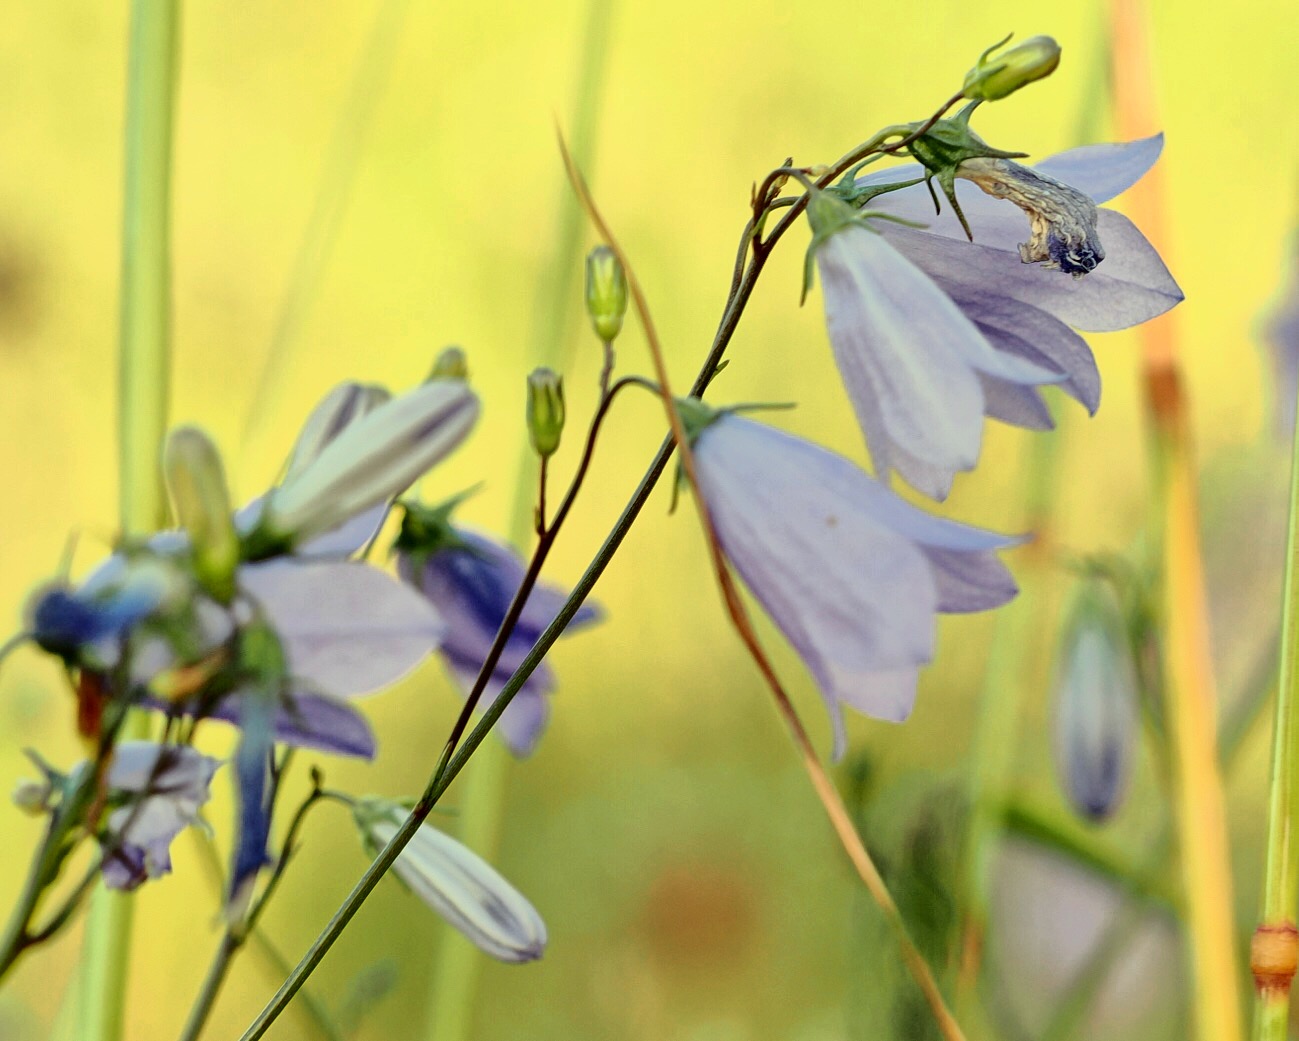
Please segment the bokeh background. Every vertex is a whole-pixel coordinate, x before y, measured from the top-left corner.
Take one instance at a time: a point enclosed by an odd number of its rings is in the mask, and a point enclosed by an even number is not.
[[[237,495],[251,497],[271,480],[311,403],[344,377],[411,385],[446,343],[464,344],[487,410],[474,439],[424,483],[431,498],[486,481],[462,516],[487,529],[506,531],[524,444],[522,377],[550,322],[561,321],[570,415],[585,417],[594,399],[600,351],[582,323],[578,292],[553,300],[566,198],[553,127],[573,122],[590,12],[584,0],[485,4],[387,3],[187,4],[184,16],[174,191],[174,420],[202,424],[223,447]],[[897,960],[831,835],[754,669],[724,621],[690,505],[669,516],[666,482],[596,589],[608,620],[553,652],[562,683],[549,733],[534,758],[511,768],[497,864],[542,910],[553,936],[545,959],[523,968],[485,964],[470,1037],[758,1041],[894,1037],[896,1001],[879,995]],[[619,3],[610,13],[589,176],[648,293],[676,380],[685,386],[712,338],[752,183],[783,158],[828,162],[884,124],[923,117],[954,90],[979,52],[1007,32],[1054,34],[1065,53],[1054,77],[979,113],[978,129],[992,144],[1044,156],[1078,143],[1080,125],[1110,139],[1097,73],[1105,7],[1010,2],[875,5],[663,0]],[[94,0],[43,5],[7,1],[0,10],[0,619],[16,632],[30,590],[56,572],[70,534],[81,533],[75,570],[89,569],[113,539],[116,521],[115,378],[127,4]],[[1277,294],[1299,208],[1299,124],[1292,111],[1297,24],[1291,0],[1157,4],[1151,24],[1170,230],[1160,246],[1188,297],[1176,312],[1203,475],[1204,523],[1223,701],[1238,698],[1276,626],[1286,451],[1272,424],[1272,373],[1257,341],[1260,317]],[[938,780],[959,787],[980,697],[1021,684],[1031,713],[1016,747],[1016,783],[1027,797],[1064,816],[1049,757],[1048,687],[1058,615],[1048,608],[1031,625],[1032,665],[983,689],[991,617],[946,619],[911,722],[899,727],[851,717],[852,753],[837,775],[882,842],[907,822],[906,798]],[[1127,549],[1142,530],[1149,504],[1135,335],[1091,336],[1106,384],[1098,416],[1064,405],[1054,537],[1071,550]],[[795,232],[770,264],[715,389],[718,400],[797,400],[801,407],[771,421],[866,461],[828,350],[818,296],[797,307],[804,234]],[[1008,1038],[1033,1018],[1068,938],[1083,944],[1115,894],[1021,844],[1000,861],[1001,949],[984,991]],[[192,841],[179,839],[175,875],[140,892],[128,1016],[131,1041],[174,1038],[218,936],[217,904]],[[357,979],[392,979],[358,1037],[419,1038],[444,927],[396,885],[384,884],[309,985],[335,1006]],[[420,788],[459,704],[439,665],[366,703],[382,744],[373,766],[318,759],[335,787],[402,797]],[[571,582],[612,521],[662,434],[656,403],[629,396],[608,426],[591,481],[547,574]],[[24,747],[66,766],[80,756],[62,676],[34,653],[19,653],[0,676],[0,790],[29,773]],[[326,809],[315,816],[266,931],[296,959],[365,864],[345,814]],[[1148,1005],[1170,1037],[1177,1029],[1175,928],[1152,918],[1102,1037],[1164,1036],[1139,1017]],[[991,425],[979,471],[960,480],[945,515],[1010,530],[1022,521],[1026,433]],[[47,1037],[76,962],[80,927],[27,961],[0,995],[0,1039]],[[1228,782],[1242,939],[1258,904],[1267,724],[1248,737]],[[208,1036],[236,1037],[277,982],[253,951],[237,967]],[[1101,834],[1117,848],[1146,840],[1162,811],[1145,753],[1128,803]],[[18,890],[39,823],[0,806],[0,904]],[[830,731],[811,683],[770,626],[763,627],[822,750]],[[622,371],[648,371],[643,339],[631,323],[618,348]],[[368,60],[370,117],[350,99],[355,68]],[[223,832],[232,809],[223,777],[208,815]],[[307,290],[278,334],[295,268]],[[291,1012],[271,1036],[311,1036]],[[307,228],[330,228],[300,265]],[[311,217],[323,182],[333,221]],[[1050,579],[1054,606],[1070,585],[1062,570]]]

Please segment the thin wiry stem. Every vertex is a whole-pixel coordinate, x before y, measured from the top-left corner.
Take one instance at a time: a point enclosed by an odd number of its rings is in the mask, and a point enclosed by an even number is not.
[[[432,810],[433,806],[462,770],[506,708],[572,620],[628,534],[663,473],[676,445],[671,436],[665,438],[623,509],[550,625],[543,631],[472,730],[465,736],[462,731],[472,710],[468,700],[458,722],[454,741],[449,741],[424,790],[401,826],[366,870],[286,980],[239,1040],[256,1041],[265,1033],[309,977]],[[714,339],[691,388],[690,395],[702,395],[716,373],[773,248],[806,205],[805,196],[762,242],[752,237],[757,222],[751,219],[741,233],[734,276]],[[863,149],[855,149],[832,167],[822,181],[827,184],[861,158]],[[475,686],[485,685],[499,657],[499,650],[487,656]],[[502,647],[515,621],[508,615],[495,641]],[[515,600],[520,606],[536,577],[526,575]],[[952,99],[930,119],[932,123],[958,99]],[[554,536],[560,519],[558,513],[547,534]],[[579,473],[583,473],[590,453],[590,441]],[[619,380],[610,391],[610,396],[627,382]],[[747,267],[742,261],[751,252]]]
[[[848,857],[893,930],[907,966],[921,990],[944,1037],[951,1041],[963,1041],[964,1035],[945,1002],[932,970],[910,935],[902,916],[854,825],[842,799],[817,756],[813,744],[756,633],[736,587],[705,501],[700,494],[694,456],[671,390],[663,352],[642,290],[631,264],[596,205],[561,138],[560,147],[574,187],[593,223],[624,269],[631,299],[648,342],[671,435],[680,455],[683,470],[695,494],[696,505],[720,591],[734,627],[766,681],[819,799]]]

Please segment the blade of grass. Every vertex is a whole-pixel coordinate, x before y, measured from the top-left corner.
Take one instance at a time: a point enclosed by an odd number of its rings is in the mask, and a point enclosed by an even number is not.
[[[388,83],[409,5],[409,0],[381,0],[328,145],[310,216],[296,255],[271,341],[258,378],[253,382],[254,395],[245,424],[240,454],[246,457],[270,410],[276,394],[280,392],[295,346],[320,285],[346,208],[359,165],[365,138]]]
[[[160,471],[160,451],[168,420],[171,310],[170,263],[171,170],[180,12],[179,0],[136,0],[132,3],[126,100],[124,194],[119,337],[119,451],[120,523],[124,537],[148,535],[166,523],[166,499]],[[132,900],[127,894],[108,891],[101,883],[93,895],[83,944],[79,1004],[81,1036],[99,1041],[118,1041],[123,1036],[125,996],[132,926]],[[123,739],[147,735],[147,717],[138,713],[125,723]]]
[[[1192,980],[1194,1036],[1202,1041],[1240,1041],[1241,1015],[1234,935],[1232,885],[1224,794],[1216,746],[1216,693],[1211,654],[1198,519],[1197,482],[1187,402],[1181,376],[1174,316],[1166,315],[1142,325],[1143,368],[1154,475],[1155,528],[1162,546],[1169,730],[1173,763],[1173,804],[1186,904]],[[1148,11],[1138,0],[1112,0],[1110,8],[1114,61],[1116,116],[1123,137],[1138,137],[1152,132],[1157,124],[1147,31]],[[1157,166],[1130,192],[1131,212],[1164,256],[1168,256],[1161,168]]]

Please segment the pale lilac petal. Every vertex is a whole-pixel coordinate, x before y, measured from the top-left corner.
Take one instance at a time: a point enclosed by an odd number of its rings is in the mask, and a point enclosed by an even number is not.
[[[930,659],[933,644],[934,580],[926,558],[909,539],[875,521],[859,490],[875,482],[845,459],[767,427],[728,414],[704,430],[696,444],[700,488],[728,558],[809,667],[835,720],[840,702],[846,701],[877,717],[900,721],[910,712],[911,702],[888,683],[876,690],[876,674],[911,668]],[[843,751],[842,728],[836,726],[836,752]]]
[[[313,690],[337,696],[361,695],[392,684],[413,669],[428,654],[436,649],[446,632],[446,623],[423,596],[380,570],[360,562],[272,561],[240,569],[240,588],[265,610],[283,644],[292,678]]]
[[[1160,133],[1149,137],[1128,142],[1106,143],[1077,147],[1032,164],[1036,169],[1087,194],[1098,204],[1106,202],[1127,190],[1145,175],[1160,156],[1164,142],[1164,135]]]
[[[356,758],[373,759],[377,751],[377,745],[373,731],[365,717],[346,701],[323,694],[295,690],[278,708],[273,725],[275,742]]]
[[[815,252],[824,294],[828,330],[835,357],[865,433],[871,415],[877,415],[890,440],[914,457],[950,470],[970,470],[978,459],[983,419],[982,393],[975,375],[953,344],[961,338],[982,340],[977,330],[938,288],[892,250],[882,238],[865,229],[854,227],[835,233]]]
[[[1008,602],[1018,593],[1018,588],[1010,572],[993,551],[965,552],[924,546],[924,553],[933,567],[938,597],[937,608],[942,613],[965,613],[992,609]]]
[[[1037,307],[1074,327],[1092,331],[1113,331],[1141,323],[1162,314],[1184,297],[1151,244],[1124,216],[1103,208],[1099,213],[1098,230],[1107,252],[1107,260],[1087,277],[1074,279],[1038,265],[1023,264],[1016,247],[1003,249],[978,241],[971,243],[880,221],[879,228],[894,246],[944,288],[968,297],[977,293],[1004,295]]]
[[[995,378],[981,375],[980,379],[985,399],[985,413],[992,418],[1027,429],[1042,432],[1054,429],[1054,422],[1049,409],[1036,388],[1005,382]]]
[[[997,349],[1061,372],[1065,377],[1057,385],[1081,403],[1093,414],[1098,406],[1101,392],[1101,378],[1092,353],[1085,340],[1062,322],[1036,307],[993,293],[971,292],[967,287],[951,288],[952,298],[973,321]]]

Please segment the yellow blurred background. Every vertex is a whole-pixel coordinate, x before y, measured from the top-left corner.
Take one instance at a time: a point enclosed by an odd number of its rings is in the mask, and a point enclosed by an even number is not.
[[[174,420],[202,424],[223,448],[237,497],[256,495],[273,477],[307,409],[345,377],[409,386],[444,344],[463,344],[487,411],[471,442],[423,483],[431,498],[487,481],[461,515],[479,526],[505,532],[523,445],[523,374],[546,315],[564,190],[553,126],[572,122],[587,3],[409,4],[308,307],[272,365],[264,416],[250,410],[321,180],[339,176],[330,141],[381,3],[187,4],[184,14],[174,182]],[[761,1041],[883,1037],[853,1013],[855,992],[892,948],[861,942],[867,910],[751,665],[723,619],[689,503],[669,518],[666,481],[596,590],[608,620],[553,652],[562,685],[539,753],[513,769],[498,866],[543,912],[553,937],[545,959],[527,967],[485,966],[472,1037]],[[992,144],[1042,157],[1072,146],[1093,84],[1104,6],[1012,2],[794,6],[733,0],[621,2],[612,13],[591,183],[646,288],[676,381],[686,386],[712,338],[753,182],[785,158],[828,163],[884,124],[922,118],[954,91],[980,51],[1006,33],[1055,35],[1065,52],[1055,76],[979,113],[975,126]],[[127,4],[120,2],[8,3],[0,36],[0,597],[5,634],[20,629],[28,591],[55,574],[70,534],[81,533],[76,569],[89,568],[113,539],[117,515],[115,381]],[[1259,317],[1280,286],[1288,238],[1299,219],[1299,124],[1292,109],[1297,26],[1292,0],[1204,3],[1156,4],[1152,29],[1171,233],[1161,249],[1188,297],[1176,313],[1204,476],[1205,525],[1225,700],[1270,634],[1278,601],[1285,453],[1271,426],[1270,370],[1256,344]],[[828,352],[818,295],[797,307],[805,234],[794,232],[770,264],[712,393],[717,400],[797,400],[801,407],[771,420],[864,462],[866,455]],[[1106,383],[1103,406],[1091,422],[1068,402],[1056,519],[1060,544],[1076,550],[1128,548],[1146,517],[1147,480],[1134,335],[1090,336]],[[134,1041],[175,1038],[220,931],[192,841],[176,842],[174,875],[139,892],[127,1037]],[[963,767],[992,618],[946,619],[911,722],[899,728],[853,716],[848,731],[878,780]],[[309,984],[332,1000],[369,966],[391,958],[398,982],[365,1023],[360,1038],[417,1038],[442,925],[396,885],[384,884]],[[382,743],[373,766],[317,757],[333,787],[402,797],[420,789],[459,703],[436,662],[365,705]],[[609,424],[590,482],[547,574],[573,581],[619,510],[663,433],[657,405],[629,397]],[[26,746],[65,767],[79,757],[70,698],[56,668],[24,651],[0,675],[0,791],[28,773]],[[319,811],[265,925],[296,959],[365,865],[344,813]],[[979,470],[961,479],[943,514],[1005,530],[1021,522],[1025,432],[990,425]],[[27,960],[0,994],[0,1039],[47,1037],[78,953],[79,927]],[[1240,921],[1255,913],[1260,865],[1267,726],[1255,733],[1229,783]],[[1041,617],[1035,673],[1005,679],[1028,686],[1033,713],[1018,758],[1023,788],[1059,805],[1042,728],[1055,619]],[[236,1037],[278,982],[254,952],[237,966],[207,1036]],[[600,360],[575,294],[563,303],[570,417],[590,412]],[[40,824],[1,806],[0,906],[17,893]],[[813,686],[770,626],[763,625],[820,748],[828,753],[829,729]],[[1108,828],[1117,841],[1146,833],[1152,787],[1146,760],[1129,804]],[[618,348],[621,372],[649,371],[643,340],[631,322]],[[224,833],[232,813],[228,780],[219,776],[209,818]],[[291,1010],[271,1037],[309,1036]]]

